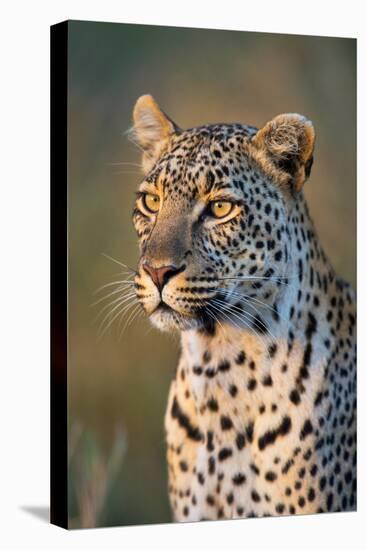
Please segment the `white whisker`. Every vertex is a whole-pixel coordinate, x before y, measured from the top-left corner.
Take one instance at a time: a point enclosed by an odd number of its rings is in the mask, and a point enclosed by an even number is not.
[[[240,310],[240,315],[232,311],[232,308],[236,306],[228,306],[217,300],[213,300],[213,302],[217,303],[219,306],[242,322],[255,333],[258,338],[262,340],[263,344],[265,344],[265,340],[263,335],[260,335],[258,331],[255,330],[255,329],[249,321],[248,316],[255,318],[257,318],[255,316],[251,315],[247,312]],[[241,328],[236,325],[239,329]]]
[[[124,284],[128,285],[129,284],[134,284],[134,280],[130,280],[126,279],[128,280],[120,280],[111,282],[104,285],[103,285],[94,291],[93,294],[96,294],[100,292],[104,289],[111,286],[120,284],[121,286]]]
[[[121,307],[127,307],[123,304],[126,302],[130,303],[129,302],[135,298],[135,295],[131,295],[124,298],[119,299],[117,305],[113,307],[111,311],[107,313],[107,314],[104,318],[100,326],[99,331],[101,331],[103,326],[116,310]],[[108,329],[110,325],[114,318],[106,325]]]
[[[257,319],[256,315],[254,315],[247,311],[246,310],[244,311],[240,308],[235,305],[230,304],[230,307],[236,308],[234,309],[238,311],[238,312],[246,314],[248,316],[253,319]],[[264,324],[264,321],[262,322],[266,328],[267,331],[274,340],[276,340],[275,336],[273,335],[266,324]],[[259,316],[260,316],[260,313],[256,307],[251,304],[249,304]]]
[[[280,317],[288,324],[288,319],[279,313],[279,311],[270,305],[258,299],[248,295],[229,289],[220,289],[220,293],[226,294],[228,297],[233,296],[239,299],[241,299],[248,302],[253,301],[254,301],[260,305],[269,309],[274,312],[274,313]],[[253,309],[254,309],[259,313],[257,309],[255,307],[250,304]]]
[[[103,256],[108,259],[129,270],[131,272],[136,273],[133,269],[128,266],[117,260],[111,256],[105,253],[102,253]]]
[[[90,307],[94,307],[95,306],[101,302],[114,295],[117,293],[121,293],[121,295],[123,295],[127,292],[131,290],[131,287],[125,287],[121,285],[120,287],[106,295],[100,298],[96,301],[90,304]]]
[[[115,299],[109,302],[103,306],[97,315],[94,322],[98,320],[101,315],[104,311],[112,306],[119,301],[121,302],[121,303],[125,301],[129,298],[135,295],[135,293],[134,292],[130,292],[127,294],[122,294]]]
[[[122,324],[122,322],[125,318],[125,323],[120,333],[120,337],[121,337],[128,324],[128,320],[129,321],[140,304],[137,302],[132,301],[124,310],[121,314],[118,325],[118,330],[119,330]],[[126,319],[127,314],[128,316]]]
[[[137,163],[129,162],[109,162],[111,163],[107,163],[107,165],[114,166],[119,166],[123,165],[128,166],[133,166],[139,168],[141,168],[141,165]]]

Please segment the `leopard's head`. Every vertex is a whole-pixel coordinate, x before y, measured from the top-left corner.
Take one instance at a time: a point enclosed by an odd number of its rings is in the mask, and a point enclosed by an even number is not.
[[[314,131],[311,122],[297,114],[278,115],[260,130],[251,126],[239,124],[215,124],[182,130],[164,114],[150,95],[139,97],[133,112],[133,137],[143,152],[142,163],[144,178],[139,187],[133,214],[133,221],[138,235],[141,254],[135,278],[135,288],[138,299],[153,323],[161,329],[186,329],[208,327],[215,322],[239,322],[249,310],[254,300],[273,306],[287,274],[291,236],[287,224],[288,217],[305,180],[310,173],[314,141]]]

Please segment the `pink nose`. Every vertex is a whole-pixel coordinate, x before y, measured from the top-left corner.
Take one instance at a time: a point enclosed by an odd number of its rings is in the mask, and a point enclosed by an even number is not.
[[[164,286],[173,276],[182,271],[181,269],[178,269],[172,265],[159,267],[160,268],[155,268],[150,265],[146,263],[143,266],[143,268],[149,275],[154,283],[161,292]]]

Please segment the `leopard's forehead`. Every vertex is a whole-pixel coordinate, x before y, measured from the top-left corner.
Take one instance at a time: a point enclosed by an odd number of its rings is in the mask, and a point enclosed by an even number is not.
[[[181,143],[195,137],[206,139],[225,145],[225,142],[230,138],[242,139],[250,137],[258,131],[256,127],[237,123],[217,123],[215,124],[203,125],[179,131],[173,138],[173,143]]]
[[[160,182],[166,195],[176,198],[184,198],[195,199],[197,193],[208,193],[214,184],[216,190],[228,188],[233,186],[233,176],[238,176],[249,167],[250,163],[245,151],[245,145],[257,132],[257,128],[249,125],[233,124],[212,124],[177,132],[172,137],[167,148],[145,180],[156,185]]]
[[[168,157],[182,163],[192,159],[192,153],[201,154],[203,160],[208,163],[219,164],[220,158],[241,152],[243,144],[251,137],[257,133],[257,128],[248,125],[234,124],[213,124],[193,128],[178,132],[173,135],[167,152]]]

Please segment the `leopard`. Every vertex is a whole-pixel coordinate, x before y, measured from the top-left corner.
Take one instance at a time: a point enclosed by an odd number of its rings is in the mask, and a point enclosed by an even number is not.
[[[314,155],[315,131],[311,120],[296,113],[279,114],[260,128],[240,123],[213,123],[182,130],[161,108],[150,94],[138,98],[133,110],[131,136],[141,151],[142,180],[139,185],[132,214],[140,251],[133,284],[137,299],[152,324],[160,330],[179,333],[180,355],[170,387],[165,421],[168,491],[173,521],[180,522],[307,514],[356,510],[356,295],[350,284],[337,276],[320,243],[304,196],[303,185],[310,176]]]

